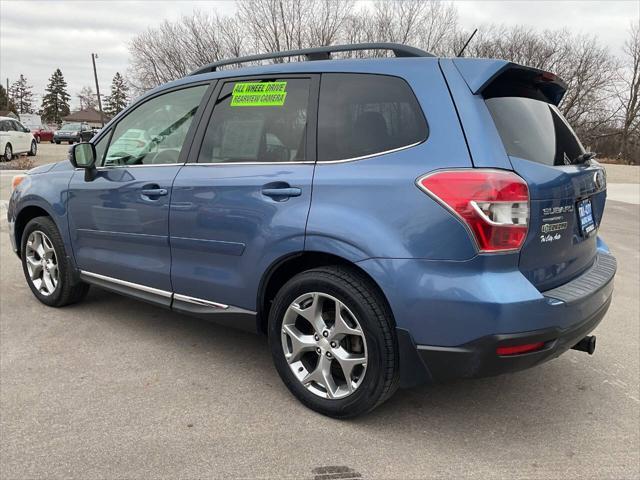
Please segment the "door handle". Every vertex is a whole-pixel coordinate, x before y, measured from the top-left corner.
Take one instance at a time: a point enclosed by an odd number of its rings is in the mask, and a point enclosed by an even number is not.
[[[148,189],[142,189],[141,194],[144,196],[153,197],[164,196],[168,194],[168,190],[163,188],[150,188]]]
[[[283,188],[262,188],[262,194],[266,196],[278,198],[287,197],[296,197],[301,195],[302,191],[300,188],[294,187],[287,187]]]

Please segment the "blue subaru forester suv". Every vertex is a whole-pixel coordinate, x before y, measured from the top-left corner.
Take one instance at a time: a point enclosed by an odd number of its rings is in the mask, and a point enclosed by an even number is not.
[[[69,161],[43,166],[15,178],[8,213],[11,239],[33,294],[44,304],[59,307],[81,300],[92,284],[180,312],[267,334],[275,366],[287,387],[305,405],[324,414],[340,418],[361,414],[380,404],[398,388],[459,378],[492,375],[529,368],[573,348],[593,353],[596,338],[588,335],[605,315],[611,301],[616,261],[597,234],[605,206],[606,180],[604,170],[583,147],[557,107],[566,85],[551,73],[500,60],[435,57],[415,48],[394,44],[361,44],[325,47],[238,58],[210,64],[188,76],[148,92],[110,122],[91,142],[72,146]],[[335,59],[335,51],[391,50],[397,58]],[[230,65],[295,56],[309,60],[220,70]]]

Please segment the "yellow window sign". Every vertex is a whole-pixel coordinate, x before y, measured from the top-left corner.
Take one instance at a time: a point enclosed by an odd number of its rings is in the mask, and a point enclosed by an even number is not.
[[[268,106],[283,106],[287,95],[286,89],[287,81],[277,81],[275,82],[243,82],[235,84],[232,94],[231,107],[236,107],[245,106],[249,107]]]

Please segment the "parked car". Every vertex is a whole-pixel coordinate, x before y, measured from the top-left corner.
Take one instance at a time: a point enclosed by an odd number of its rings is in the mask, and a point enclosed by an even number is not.
[[[37,144],[35,139],[28,129],[18,121],[9,117],[0,117],[0,152],[2,152],[2,160],[6,161],[10,161],[17,155],[24,153],[30,156],[35,156],[37,153]]]
[[[59,144],[64,141],[70,144],[77,143],[90,140],[93,136],[93,130],[88,123],[68,122],[64,122],[58,131],[54,131],[54,143]]]
[[[54,141],[54,131],[49,127],[45,125],[36,125],[38,126],[29,127],[37,143],[39,143],[42,141],[47,141],[53,143]]]
[[[274,364],[285,385],[303,404],[326,415],[342,418],[366,413],[391,396],[398,387],[511,372],[538,365],[572,348],[593,353],[596,338],[589,335],[605,315],[611,301],[616,261],[598,234],[607,195],[604,170],[585,149],[558,109],[566,85],[553,74],[501,60],[434,57],[420,50],[396,44],[364,44],[299,50],[216,62],[145,94],[90,141],[72,147],[69,161],[39,167],[16,179],[8,208],[11,243],[21,260],[27,284],[40,302],[57,308],[83,299],[92,284],[178,311],[267,334]],[[329,60],[332,51],[390,49],[400,58]],[[219,67],[252,60],[305,55],[311,60],[218,71]]]

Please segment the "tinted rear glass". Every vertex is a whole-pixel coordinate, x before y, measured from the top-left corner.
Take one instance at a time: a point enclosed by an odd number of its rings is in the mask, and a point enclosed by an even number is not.
[[[583,153],[584,149],[570,126],[556,107],[543,101],[518,97],[498,97],[485,100],[486,104],[492,116],[508,155],[525,159],[548,165],[567,165]]]
[[[383,152],[418,143],[425,140],[428,135],[427,125],[421,109],[411,89],[405,81],[396,77],[365,74],[323,74],[321,82],[318,124],[318,161],[351,159]]]

